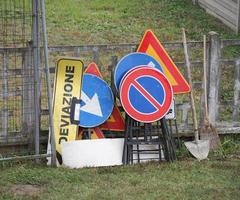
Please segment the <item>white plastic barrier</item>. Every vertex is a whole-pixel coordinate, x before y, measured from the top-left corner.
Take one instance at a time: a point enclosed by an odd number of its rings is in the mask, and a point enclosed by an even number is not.
[[[119,139],[105,139],[85,140],[71,141],[63,143],[62,146],[62,153],[63,165],[70,168],[94,167],[105,166],[107,166],[122,165],[122,156],[123,152],[124,140],[123,138]]]

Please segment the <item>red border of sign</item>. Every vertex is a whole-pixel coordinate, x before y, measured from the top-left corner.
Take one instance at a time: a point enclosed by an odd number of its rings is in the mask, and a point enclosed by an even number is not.
[[[122,103],[122,105],[124,109],[128,114],[130,116],[134,119],[141,122],[148,123],[154,122],[159,120],[166,115],[171,105],[173,97],[173,94],[172,87],[165,75],[163,73],[156,69],[148,66],[139,66],[129,72],[123,79],[121,83],[120,90],[120,99]],[[151,114],[145,114],[141,113],[134,108],[129,99],[129,93],[131,85],[134,84],[133,81],[140,77],[144,77],[142,76],[151,76],[160,81],[165,90],[165,98],[164,103],[157,112],[155,112]],[[147,98],[152,98],[153,102],[156,101],[155,99],[150,96]]]
[[[152,47],[156,52],[159,57],[165,65],[169,72],[175,80],[177,83],[177,85],[172,85],[173,91],[174,94],[185,93],[191,92],[190,91],[190,87],[189,85],[179,70],[163,47],[160,42],[151,30],[147,30],[145,33],[137,50],[137,52],[141,52],[145,53],[151,44]]]

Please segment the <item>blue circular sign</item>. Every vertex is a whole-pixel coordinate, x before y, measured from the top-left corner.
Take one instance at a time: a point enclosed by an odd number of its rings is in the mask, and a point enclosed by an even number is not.
[[[163,72],[163,70],[161,66],[156,59],[144,53],[134,52],[136,53],[131,53],[123,57],[118,63],[115,69],[114,74],[114,83],[117,90],[119,91],[120,87],[120,84],[122,79],[127,72],[135,67],[140,66],[147,66],[155,68]]]
[[[80,111],[79,126],[88,128],[95,127],[103,123],[108,119],[112,112],[114,104],[114,98],[111,89],[106,82],[97,76],[89,74],[84,74],[83,77],[80,106]]]

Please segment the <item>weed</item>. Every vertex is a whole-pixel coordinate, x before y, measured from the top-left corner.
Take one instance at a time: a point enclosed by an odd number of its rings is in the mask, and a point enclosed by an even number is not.
[[[213,155],[222,158],[226,158],[232,156],[240,156],[240,137],[226,136],[225,138],[224,136],[222,143],[221,141],[221,146],[215,151]]]

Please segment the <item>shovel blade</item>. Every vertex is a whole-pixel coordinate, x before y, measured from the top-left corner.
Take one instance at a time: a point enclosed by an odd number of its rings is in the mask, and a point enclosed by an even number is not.
[[[197,141],[190,142],[186,142],[184,143],[186,147],[193,156],[199,160],[199,161],[207,158],[208,156],[210,145],[209,140],[199,140],[196,142]]]

